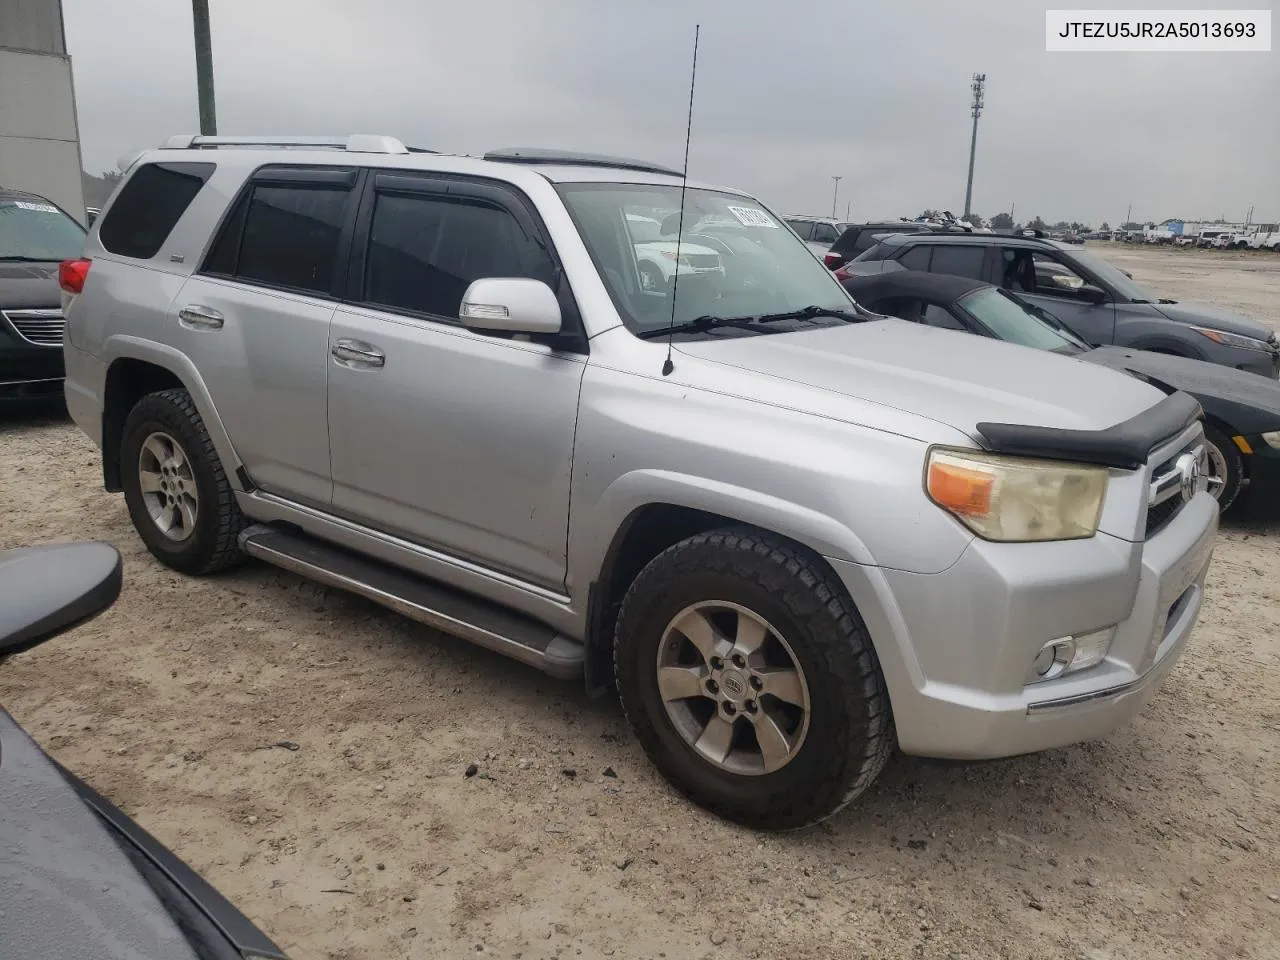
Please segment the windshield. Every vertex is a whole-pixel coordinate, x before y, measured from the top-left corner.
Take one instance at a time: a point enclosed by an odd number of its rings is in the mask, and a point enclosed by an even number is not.
[[[851,311],[851,300],[832,274],[784,224],[750,198],[703,189],[687,189],[682,234],[679,230],[681,192],[680,187],[624,184],[559,184],[559,190],[626,326],[635,334],[647,334],[673,323],[672,294],[675,300],[674,323],[680,325],[702,317],[753,317],[798,311],[807,307]],[[844,323],[838,318],[809,316],[784,321],[687,332],[681,336],[704,338],[768,334]],[[681,244],[677,262],[676,241]],[[657,223],[657,237],[650,223]]]
[[[986,287],[964,297],[957,303],[982,324],[998,339],[1030,347],[1064,353],[1076,353],[1085,348],[1084,344],[1068,334],[1061,332],[1038,317],[1013,297],[993,287]]]
[[[57,207],[44,201],[0,198],[0,260],[23,260],[56,261],[76,258],[81,254],[85,235],[83,228]]]
[[[1087,252],[1076,250],[1062,251],[1063,258],[1069,262],[1075,261],[1101,279],[1122,296],[1131,301],[1153,302],[1155,298],[1118,269],[1099,257]]]

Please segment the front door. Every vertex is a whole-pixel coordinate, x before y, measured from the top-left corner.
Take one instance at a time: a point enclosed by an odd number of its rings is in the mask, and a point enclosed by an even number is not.
[[[376,174],[362,206],[352,265],[352,305],[338,308],[330,332],[328,412],[336,511],[364,524],[550,588],[564,587],[570,477],[579,392],[586,356],[552,342],[477,333],[458,323],[459,304],[469,282],[484,277],[529,277],[560,286],[548,239],[523,199],[505,187],[424,176]]]
[[[1062,261],[1045,252],[1023,248],[1002,248],[1001,257],[997,265],[999,284],[1052,314],[1084,340],[1097,346],[1115,343],[1115,304],[1109,296],[1102,302],[1095,302],[1089,298],[1091,281]]]

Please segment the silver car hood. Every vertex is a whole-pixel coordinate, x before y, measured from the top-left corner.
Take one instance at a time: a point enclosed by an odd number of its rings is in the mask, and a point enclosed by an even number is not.
[[[945,330],[892,319],[803,331],[678,343],[675,349],[690,356],[775,379],[777,389],[746,394],[803,408],[809,389],[798,389],[789,397],[782,388],[786,382],[888,407],[950,426],[974,438],[978,422],[997,422],[1086,430],[1103,430],[1145,411],[1165,398],[1161,391],[1130,376],[1069,357],[956,331]],[[829,404],[822,404],[819,412],[829,416]]]

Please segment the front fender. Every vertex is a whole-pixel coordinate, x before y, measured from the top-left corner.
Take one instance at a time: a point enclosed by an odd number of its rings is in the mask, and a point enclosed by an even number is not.
[[[852,530],[835,519],[798,504],[741,486],[691,474],[655,469],[637,469],[618,476],[604,492],[593,510],[593,529],[597,532],[588,545],[584,569],[597,570],[602,568],[615,531],[623,529],[628,518],[639,509],[656,504],[678,506],[723,516],[730,520],[764,529],[804,544],[823,556],[864,564],[873,564],[873,558],[866,545]]]

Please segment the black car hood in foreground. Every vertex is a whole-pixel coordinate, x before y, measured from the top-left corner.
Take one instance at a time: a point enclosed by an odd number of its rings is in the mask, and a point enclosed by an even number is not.
[[[58,262],[18,262],[0,261],[0,310],[19,308],[52,308],[61,306],[61,291],[57,280]]]
[[[1113,346],[1105,346],[1079,354],[1079,359],[1151,378],[1196,397],[1209,417],[1219,419],[1239,434],[1251,436],[1280,429],[1280,382],[1228,367],[1187,358]]]
[[[0,710],[0,959],[24,960],[241,960],[246,957],[285,958],[283,953],[215,890],[117,808],[51,761],[4,710]]]
[[[1179,301],[1174,303],[1155,302],[1154,308],[1170,319],[1191,325],[1202,326],[1265,341],[1271,336],[1272,330],[1263,324],[1244,315],[1206,304]]]

